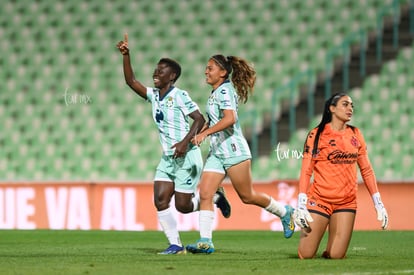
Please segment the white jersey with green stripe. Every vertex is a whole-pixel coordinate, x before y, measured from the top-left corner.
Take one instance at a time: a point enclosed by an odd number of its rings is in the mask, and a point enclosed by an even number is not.
[[[198,105],[191,99],[187,92],[176,87],[173,87],[160,99],[159,89],[147,87],[147,101],[152,102],[152,112],[153,118],[158,128],[160,141],[164,154],[168,156],[174,154],[175,149],[170,147],[182,140],[186,136],[190,129],[189,114],[199,109]]]
[[[251,156],[250,150],[247,142],[243,135],[241,127],[239,122],[237,113],[238,107],[238,96],[232,83],[228,80],[227,80],[212,92],[208,100],[206,109],[208,118],[209,128],[216,124],[223,118],[223,110],[234,110],[236,117],[236,123],[222,131],[215,133],[210,136],[210,152],[219,157]]]

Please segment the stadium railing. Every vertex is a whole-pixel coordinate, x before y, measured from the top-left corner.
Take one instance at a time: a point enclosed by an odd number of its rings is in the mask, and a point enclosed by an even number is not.
[[[386,5],[379,10],[377,17],[377,28],[376,49],[377,63],[381,63],[382,60],[383,30],[385,18],[387,16],[392,16],[393,26],[393,48],[396,49],[398,48],[398,25],[400,17],[400,6],[401,2],[406,2],[401,0],[394,0],[390,5]]]
[[[277,142],[278,138],[277,128],[278,122],[278,117],[280,113],[281,98],[288,94],[289,106],[289,131],[291,135],[296,129],[296,114],[295,107],[297,103],[299,94],[299,87],[306,82],[307,91],[308,117],[314,117],[314,95],[316,80],[316,74],[313,69],[309,69],[309,70],[296,74],[292,80],[286,84],[277,88],[273,94],[272,99],[272,109],[271,122],[270,128],[271,136],[272,148],[274,148]]]
[[[329,49],[325,58],[326,62],[325,71],[325,99],[331,95],[331,81],[334,63],[337,58],[342,58],[342,86],[344,91],[348,90],[349,86],[349,70],[350,48],[357,43],[359,44],[360,60],[360,75],[364,77],[366,70],[366,52],[368,37],[368,32],[364,29],[360,29],[359,31],[353,32],[345,37],[342,43]],[[295,101],[297,101],[298,85],[308,85],[309,89],[308,96],[311,102],[308,102],[309,107],[314,100],[312,96],[314,94],[312,77],[315,73],[311,69],[296,74],[289,82],[284,85],[277,87],[274,91],[272,97],[272,116],[271,127],[272,143],[276,142],[277,138],[277,131],[278,117],[280,113],[280,101],[286,97],[289,101],[289,129],[290,135],[296,130],[295,121]],[[377,40],[377,60],[381,60],[381,55],[378,51],[382,49],[382,32],[384,17],[391,15],[393,16],[393,43],[394,47],[398,47],[398,31],[400,4],[407,1],[399,0],[394,0],[391,4],[380,8],[377,17],[377,29],[378,35]],[[411,0],[412,4],[411,7],[410,19],[412,23],[414,20],[414,0]],[[307,76],[307,82],[303,82],[304,76]]]

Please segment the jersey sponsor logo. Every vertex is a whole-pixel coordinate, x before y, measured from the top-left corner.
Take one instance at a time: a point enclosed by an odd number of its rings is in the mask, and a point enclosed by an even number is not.
[[[222,100],[221,103],[223,107],[231,107],[231,103],[230,100],[226,99],[224,100]]]
[[[346,152],[339,150],[335,150],[328,154],[327,159],[328,160],[333,164],[351,164],[355,163],[358,157],[358,153],[352,153]]]
[[[155,119],[157,123],[159,123],[164,119],[164,115],[162,111],[158,109],[156,110]]]
[[[317,207],[318,207],[326,211],[327,212],[329,212],[329,208],[319,203],[318,202]]]
[[[186,104],[185,102],[186,107],[191,110],[192,109],[196,108],[196,107],[195,103],[191,102],[187,102]]]
[[[208,100],[208,104],[210,105],[214,105],[215,101],[215,96],[214,95],[210,95],[209,99]]]

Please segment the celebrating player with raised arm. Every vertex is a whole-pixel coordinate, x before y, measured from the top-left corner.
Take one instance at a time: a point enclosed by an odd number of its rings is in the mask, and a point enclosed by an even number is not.
[[[203,162],[200,147],[193,145],[190,141],[203,127],[205,120],[196,103],[192,100],[187,92],[173,85],[181,75],[181,66],[175,61],[169,58],[160,59],[153,73],[154,88],[147,87],[135,78],[130,61],[130,54],[128,46],[128,37],[126,33],[123,41],[118,42],[117,47],[123,56],[123,70],[126,83],[137,94],[152,104],[152,116],[158,128],[163,154],[156,170],[154,181],[154,202],[156,207],[159,222],[169,242],[169,247],[159,254],[178,254],[186,252],[180,239],[176,221],[170,209],[170,202],[174,194],[175,198],[175,208],[182,213],[190,213],[199,209],[199,199],[195,193],[200,178]],[[223,192],[217,191],[216,202],[217,206],[225,213],[229,212],[229,205]],[[190,128],[189,117],[194,121]]]

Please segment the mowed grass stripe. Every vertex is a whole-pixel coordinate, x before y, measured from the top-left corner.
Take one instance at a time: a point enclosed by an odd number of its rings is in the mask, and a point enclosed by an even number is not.
[[[0,274],[216,274],[319,274],[366,275],[389,274],[414,274],[414,231],[355,231],[345,260],[327,260],[319,258],[311,260],[298,260],[296,251],[300,232],[295,233],[291,239],[284,239],[282,232],[260,231],[214,231],[214,243],[217,251],[210,255],[157,255],[158,252],[166,248],[168,244],[162,232],[154,231],[139,232],[111,231],[59,231],[43,230],[25,231],[4,230],[0,232]],[[198,232],[192,231],[181,233],[183,243],[188,244],[198,239]],[[323,252],[326,242],[324,237],[318,255]]]

